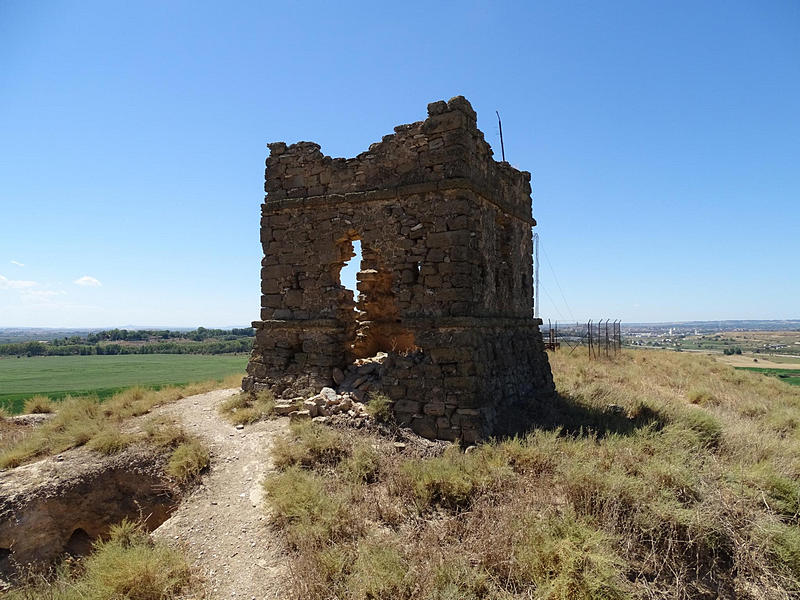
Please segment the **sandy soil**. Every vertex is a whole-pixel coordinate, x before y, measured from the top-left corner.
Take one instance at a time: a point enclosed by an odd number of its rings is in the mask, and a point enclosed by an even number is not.
[[[176,512],[154,532],[154,536],[179,544],[185,549],[190,561],[205,581],[207,597],[212,600],[233,599],[258,600],[288,597],[284,584],[287,578],[286,549],[279,535],[270,528],[263,500],[262,479],[274,469],[268,452],[274,436],[288,429],[288,418],[256,423],[239,430],[220,417],[216,408],[226,398],[239,391],[232,388],[189,397],[155,410],[152,414],[166,414],[183,423],[186,430],[204,440],[211,452],[211,467],[198,488],[184,500]]]

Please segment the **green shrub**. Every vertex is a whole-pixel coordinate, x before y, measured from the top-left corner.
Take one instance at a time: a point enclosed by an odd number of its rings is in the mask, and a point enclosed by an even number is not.
[[[538,430],[523,438],[515,437],[504,441],[499,444],[499,450],[515,473],[521,473],[533,475],[551,472],[555,466],[557,453],[562,442],[560,438],[560,430],[549,432]]]
[[[536,590],[536,597],[545,599],[576,600],[614,599],[627,597],[625,582],[621,575],[622,561],[613,549],[613,539],[607,534],[580,520],[573,513],[567,512],[563,514],[537,515],[523,515],[517,536],[511,543],[512,552],[507,566],[495,565],[500,577],[507,576],[520,587],[533,586]]]
[[[434,569],[432,580],[429,584],[430,590],[426,597],[430,600],[483,600],[489,598],[499,598],[503,597],[496,591],[496,586],[484,568],[472,566],[464,557],[448,557]]]
[[[380,450],[373,444],[363,440],[353,444],[348,457],[341,461],[338,466],[338,470],[346,480],[355,483],[371,483],[375,481],[380,467]]]
[[[800,529],[795,525],[788,526],[781,524],[773,524],[766,529],[770,544],[768,549],[772,560],[781,568],[785,569],[793,577],[796,582],[800,581]]]
[[[180,592],[188,587],[191,580],[190,570],[183,556],[177,551],[163,544],[153,543],[143,530],[134,530],[128,525],[124,524],[112,529],[110,540],[96,544],[95,551],[86,561],[84,578],[89,597],[98,598],[127,598],[139,600],[164,600],[173,598]]]
[[[356,558],[349,577],[347,587],[353,600],[375,600],[387,598],[398,599],[411,598],[412,580],[409,571],[409,564],[397,547],[371,540],[362,540],[358,542]]]
[[[369,400],[366,405],[366,409],[369,415],[379,422],[385,423],[391,421],[393,416],[392,409],[392,402],[389,397],[384,394],[373,392],[369,396]]]
[[[340,580],[352,563],[352,557],[347,544],[331,544],[316,552],[315,561],[324,578],[329,581],[333,581]]]
[[[772,465],[766,462],[762,462],[752,467],[747,477],[750,484],[755,486],[759,499],[768,505],[769,509],[776,513],[784,519],[794,522],[800,521],[800,484],[797,480],[778,473]]]

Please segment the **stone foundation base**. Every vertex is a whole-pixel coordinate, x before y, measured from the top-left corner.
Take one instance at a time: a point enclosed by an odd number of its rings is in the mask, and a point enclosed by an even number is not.
[[[436,324],[422,320],[403,324],[413,332],[417,349],[400,353],[388,352],[380,368],[380,378],[372,387],[372,391],[381,391],[392,399],[396,421],[425,437],[472,442],[495,435],[512,434],[523,429],[537,409],[553,401],[554,386],[537,319],[467,318],[437,319]],[[300,328],[297,323],[269,321],[253,323],[257,330],[256,344],[243,385],[248,390],[270,389],[279,397],[311,396],[323,387],[335,387],[334,369],[344,370],[350,362],[343,342],[346,332],[329,324],[317,322]]]

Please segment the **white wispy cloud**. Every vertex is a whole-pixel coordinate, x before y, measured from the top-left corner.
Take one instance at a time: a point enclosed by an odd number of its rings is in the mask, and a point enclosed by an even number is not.
[[[19,267],[24,267],[25,265],[25,264],[15,260],[11,260],[10,262],[15,265]]]
[[[35,303],[39,304],[44,303],[51,303],[55,297],[66,295],[65,290],[39,290],[25,289],[20,292],[22,300],[27,303]]]
[[[93,287],[98,287],[103,286],[101,282],[95,278],[87,275],[85,275],[75,280],[73,283],[80,286]]]
[[[35,281],[17,280],[12,280],[0,275],[0,289],[21,289],[30,288],[39,284]]]
[[[26,290],[24,293],[25,295],[43,298],[48,297],[65,295],[67,293],[63,290]]]

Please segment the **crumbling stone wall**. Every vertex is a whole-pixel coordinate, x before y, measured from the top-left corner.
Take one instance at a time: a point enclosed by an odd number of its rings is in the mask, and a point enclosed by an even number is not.
[[[269,388],[282,397],[308,395],[338,383],[335,376],[355,360],[385,351],[378,388],[392,397],[396,419],[424,436],[469,441],[512,430],[521,410],[550,399],[555,389],[539,329],[540,321],[532,318],[532,228],[530,174],[493,160],[491,148],[476,125],[476,113],[462,96],[429,104],[427,120],[401,126],[358,156],[350,159],[325,157],[316,143],[270,143],[265,176],[266,199],[262,206],[261,239],[263,248],[261,320],[255,321],[256,339],[243,387],[247,390]],[[353,242],[360,239],[362,252],[358,303],[338,279],[341,269],[353,255]]]

